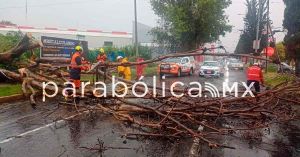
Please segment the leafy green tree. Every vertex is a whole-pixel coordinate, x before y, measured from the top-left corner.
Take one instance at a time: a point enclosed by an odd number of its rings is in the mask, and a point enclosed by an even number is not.
[[[189,50],[198,48],[198,46],[208,42],[212,42],[218,40],[220,35],[225,35],[226,32],[231,31],[231,26],[227,25],[228,18],[225,14],[225,9],[231,4],[231,0],[150,0],[154,11],[160,18],[158,27],[154,28],[151,32],[156,38],[156,42],[162,45],[168,45],[170,48],[177,49],[180,47],[181,50]]]
[[[277,43],[276,46],[276,50],[279,56],[281,61],[284,62],[288,61],[289,59],[286,54],[286,50],[283,42],[279,42],[281,43]],[[269,59],[275,60],[279,59],[278,58],[277,54],[275,54]]]
[[[12,48],[20,41],[22,37],[22,33],[20,32],[9,32],[6,34],[0,34],[0,53],[2,53]]]
[[[261,52],[263,48],[267,46],[266,40],[267,42],[267,35],[263,35],[264,28],[266,24],[267,20],[267,0],[261,0],[261,12],[259,12],[259,0],[246,0],[247,11],[244,20],[244,29],[241,35],[235,51],[235,53],[240,54],[245,54],[254,53],[255,51],[253,48],[253,41],[256,40],[257,28],[258,19],[260,18],[259,39],[261,39],[259,52]]]
[[[288,56],[289,56],[294,59],[296,66],[296,75],[300,76],[300,1],[298,0],[284,0],[286,7],[285,11],[284,16],[283,26],[288,30],[288,32],[285,38],[285,42]]]
[[[9,50],[11,49],[18,44],[23,37],[25,35],[21,32],[16,32],[12,31],[5,34],[0,34],[0,53],[4,53]],[[27,59],[31,59],[31,57],[38,57],[40,52],[39,49],[36,49],[32,51],[28,51],[24,53],[18,58],[14,59],[14,61],[10,64],[6,64],[0,63],[0,66],[1,68],[10,69],[12,70],[18,68],[18,67],[16,63],[21,63],[19,62],[27,61]],[[0,21],[0,24],[13,26],[16,24],[14,24],[9,21]]]
[[[135,50],[134,46],[125,46],[123,47],[119,47],[121,48],[115,47],[104,47],[106,54],[108,55],[111,53],[115,53],[116,56],[119,52],[125,53],[124,54],[125,56],[129,58],[130,61],[136,61]],[[146,60],[148,60],[152,58],[152,48],[147,46],[143,46],[139,45],[139,50],[140,56]],[[97,57],[99,53],[99,49],[94,49],[96,50],[90,50],[86,57],[89,61],[94,62],[95,62]]]

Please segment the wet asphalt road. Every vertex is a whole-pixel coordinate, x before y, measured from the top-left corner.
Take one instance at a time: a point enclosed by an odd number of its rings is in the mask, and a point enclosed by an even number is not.
[[[155,139],[139,140],[132,140],[121,138],[127,132],[135,133],[135,129],[127,127],[114,119],[109,115],[98,113],[78,114],[77,112],[68,110],[66,106],[61,106],[57,109],[57,101],[53,100],[53,102],[45,104],[41,103],[36,110],[32,109],[28,101],[5,104],[0,104],[0,149],[1,147],[0,157],[80,157],[101,156],[98,152],[85,149],[80,147],[92,147],[96,145],[98,138],[102,140],[107,147],[121,147],[125,149],[109,149],[101,155],[108,157],[141,157],[145,156],[154,157],[159,156],[176,157],[187,156],[193,140],[171,141],[159,140]],[[237,148],[236,150],[222,149],[224,150],[213,150],[203,147],[203,152],[198,155],[203,156],[212,157],[216,156],[233,157],[252,157],[256,156],[263,157],[279,157],[291,156],[290,151],[290,147],[287,148],[280,145],[273,145],[266,144],[260,147],[264,148],[251,147],[248,142],[229,137],[226,137],[221,141]],[[264,137],[263,142],[270,143],[284,141],[293,146],[296,156],[299,155],[296,148],[300,148],[299,144],[300,138],[300,122],[295,122],[289,126],[279,127]],[[215,85],[220,89],[223,82],[231,82],[245,80],[245,76],[243,71],[231,71],[223,78],[216,79],[214,78],[201,78],[196,75],[177,78],[169,76],[165,79],[167,87],[174,81],[181,81],[187,83],[194,81],[198,81],[202,83],[209,82]],[[50,114],[55,110],[55,114]],[[63,118],[68,120],[58,120]]]

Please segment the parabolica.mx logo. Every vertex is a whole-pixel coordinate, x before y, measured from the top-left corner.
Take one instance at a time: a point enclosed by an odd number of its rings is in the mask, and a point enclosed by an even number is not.
[[[211,95],[211,97],[215,98],[220,97],[220,93],[216,86],[213,85],[213,84],[205,82],[205,89],[204,87],[205,91],[208,91]]]
[[[65,82],[64,85],[66,87],[61,90],[61,94],[66,97],[71,96],[76,96],[85,97],[85,93],[87,92],[86,88],[92,89],[92,94],[98,98],[110,96],[115,97],[124,97],[129,94],[129,93],[138,98],[144,97],[150,92],[153,97],[166,97],[166,91],[170,92],[172,96],[179,98],[185,96],[189,96],[193,98],[202,97],[210,97],[215,98],[232,96],[237,97],[244,97],[248,96],[255,97],[251,89],[255,83],[248,84],[244,82],[232,82],[230,86],[226,81],[221,85],[217,86],[211,83],[205,82],[203,85],[199,82],[195,82],[185,83],[178,81],[171,84],[169,88],[166,87],[166,83],[163,78],[160,85],[157,84],[156,76],[153,76],[152,81],[153,84],[151,86],[142,81],[138,81],[133,83],[129,85],[117,78],[113,75],[111,83],[107,84],[103,82],[97,82],[93,84],[89,82],[81,82],[81,89],[76,89],[74,83],[70,82]],[[49,98],[57,96],[59,94],[59,90],[58,85],[54,82],[43,82],[42,86],[43,88],[43,101],[45,101],[47,96]],[[242,89],[244,91],[238,91]]]

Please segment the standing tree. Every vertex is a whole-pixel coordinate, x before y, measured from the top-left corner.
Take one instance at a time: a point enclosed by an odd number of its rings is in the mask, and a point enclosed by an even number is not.
[[[284,0],[284,2],[286,6],[285,12],[283,25],[288,31],[288,33],[285,38],[285,43],[287,50],[289,58],[290,57],[294,59],[296,66],[296,75],[299,76],[300,76],[300,1],[298,0]]]
[[[231,26],[227,25],[228,19],[226,15],[224,10],[231,4],[230,0],[165,0],[150,0],[155,13],[161,18],[159,22],[160,26],[153,29],[151,33],[156,37],[156,41],[162,45],[168,45],[173,48],[178,48],[179,46],[181,50],[189,50],[198,48],[198,46],[208,42],[212,42],[218,40],[220,35],[225,35],[226,32],[231,31]]]
[[[244,19],[244,29],[241,35],[235,51],[235,53],[240,54],[245,54],[254,53],[255,51],[253,48],[253,41],[256,40],[257,29],[257,25],[260,17],[259,37],[257,38],[261,40],[260,45],[259,53],[264,48],[267,46],[266,39],[267,41],[267,35],[263,35],[265,24],[266,26],[267,20],[267,0],[252,0],[246,0],[247,11],[246,15]],[[260,5],[261,5],[261,11],[259,12]],[[262,3],[260,4],[259,5],[259,1]]]

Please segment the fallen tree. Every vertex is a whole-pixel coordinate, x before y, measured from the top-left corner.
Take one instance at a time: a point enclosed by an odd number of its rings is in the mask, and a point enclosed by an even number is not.
[[[150,86],[150,90],[145,97],[132,99],[133,97],[115,98],[110,94],[106,97],[100,98],[94,97],[92,89],[87,89],[85,93],[89,93],[83,101],[87,101],[87,106],[74,105],[74,107],[81,107],[87,110],[95,110],[107,113],[124,122],[140,129],[141,133],[125,133],[126,137],[140,136],[153,137],[178,138],[187,137],[194,138],[198,138],[209,145],[210,147],[233,148],[212,139],[212,137],[246,131],[259,129],[267,127],[274,123],[289,121],[296,118],[295,112],[291,106],[300,105],[300,82],[286,82],[279,85],[254,97],[238,97],[216,98],[206,98],[200,97],[196,98],[192,98],[185,92],[183,97],[177,98],[172,96],[164,97],[158,91],[158,96],[153,96],[151,92],[154,88]],[[40,68],[30,70],[26,69],[19,70],[19,73],[11,72],[0,68],[0,70],[8,76],[17,81],[24,82],[24,88],[28,88],[27,91],[31,91],[31,95],[30,99],[34,105],[36,103],[34,97],[36,93],[32,87],[42,90],[42,82],[54,81],[59,83],[59,92],[64,88],[63,83],[66,79],[56,71],[60,69],[47,70],[41,71],[43,65],[39,65]],[[43,77],[41,75],[53,75],[52,79]],[[51,86],[45,89],[53,92],[55,90]],[[138,88],[138,92],[144,92],[144,88]],[[104,103],[108,99],[115,103]],[[107,78],[112,80],[112,76],[108,74]],[[235,126],[230,121],[238,122]],[[128,85],[135,82],[127,81]],[[295,99],[290,99],[291,95]],[[103,71],[101,74],[104,75]]]
[[[182,57],[193,56],[210,56],[229,57],[243,57],[250,58],[258,60],[265,61],[277,64],[279,64],[281,63],[277,60],[273,60],[267,59],[263,57],[250,55],[244,54],[240,54],[228,53],[225,48],[221,46],[222,47],[210,48],[199,49],[183,52],[181,52],[173,53],[161,56],[158,57],[150,60],[148,60],[141,62],[134,62],[120,63],[116,63],[112,62],[104,63],[99,64],[99,66],[115,67],[118,66],[133,66],[146,64],[158,62],[168,58]],[[55,59],[55,61],[54,61],[51,59],[44,58],[42,59],[37,59],[37,61],[35,62],[42,63],[60,63],[65,64],[70,62],[70,59]],[[225,53],[207,53],[207,51],[212,50],[214,49],[224,49],[225,51]]]
[[[0,63],[10,63],[16,58],[20,57],[24,52],[38,48],[42,46],[41,42],[38,41],[33,38],[31,34],[27,33],[28,34],[25,34],[21,41],[14,47],[11,49],[5,52],[0,53]]]
[[[111,93],[106,97],[98,98],[94,96],[92,89],[86,89],[86,98],[82,101],[86,101],[88,105],[68,104],[76,108],[80,106],[83,110],[77,112],[93,110],[99,111],[110,114],[119,120],[134,127],[139,128],[140,133],[126,133],[125,137],[139,136],[173,138],[197,138],[206,143],[213,148],[219,147],[228,148],[234,148],[221,143],[212,137],[268,127],[274,123],[289,121],[297,118],[295,111],[291,106],[300,105],[300,82],[296,80],[293,82],[285,82],[271,89],[253,97],[230,97],[222,98],[202,97],[192,98],[187,94],[186,90],[175,89],[185,94],[180,98],[171,96],[170,90],[166,90],[166,97],[163,98],[160,91],[156,97],[152,93],[154,86],[148,86],[150,89],[144,98],[136,98],[131,95],[121,98],[113,97]],[[23,84],[23,89],[24,93],[31,94],[30,99],[32,104],[36,104],[36,90],[43,90],[42,83],[52,81],[58,83],[59,93],[63,90],[67,75],[59,68],[54,67],[50,64],[43,64],[43,59],[36,62],[30,62],[27,68],[20,69],[17,73],[0,68],[0,71],[10,78]],[[158,58],[140,63],[133,62],[124,64],[114,63],[107,63],[106,66],[112,67],[120,65],[133,66],[133,65],[144,64],[160,61],[166,58],[175,57],[204,55],[225,56],[238,56],[233,54],[212,54],[198,51],[166,55]],[[16,57],[16,54],[20,55],[20,51],[14,50],[14,53],[8,53],[8,59]],[[55,91],[54,87],[48,85],[45,90],[50,91]],[[108,79],[112,80],[112,75],[100,72],[100,74],[105,75]],[[126,81],[120,78],[117,79],[125,82],[130,85],[136,82],[130,81]],[[138,86],[138,92],[144,92],[144,88]],[[248,57],[264,60],[264,58],[250,56]],[[23,45],[24,50],[33,46]],[[162,90],[162,88],[157,87],[157,90]],[[111,101],[106,102],[107,98]],[[240,56],[248,56],[246,55],[237,55]],[[66,102],[61,102],[67,104]]]

